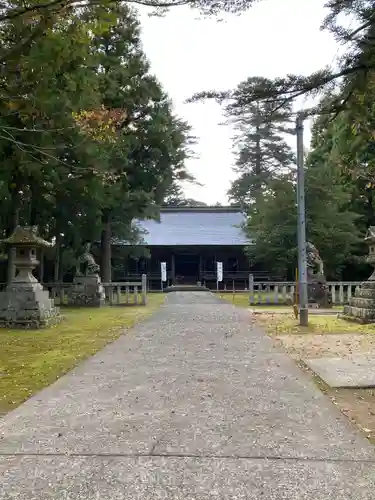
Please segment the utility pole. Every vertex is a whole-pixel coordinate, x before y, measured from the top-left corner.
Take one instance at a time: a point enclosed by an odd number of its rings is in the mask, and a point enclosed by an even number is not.
[[[298,220],[297,226],[298,242],[298,264],[299,296],[299,317],[301,326],[308,326],[308,297],[307,274],[306,238],[305,196],[305,185],[304,156],[303,133],[304,128],[303,124],[305,117],[304,112],[298,112],[296,120],[297,154],[297,198]]]

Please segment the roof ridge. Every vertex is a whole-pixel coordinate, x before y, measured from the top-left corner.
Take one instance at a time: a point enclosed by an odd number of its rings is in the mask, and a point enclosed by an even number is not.
[[[222,212],[227,213],[242,213],[242,210],[240,206],[227,205],[225,206],[208,205],[206,206],[163,206],[160,208],[160,212],[202,212],[214,212],[218,213]]]

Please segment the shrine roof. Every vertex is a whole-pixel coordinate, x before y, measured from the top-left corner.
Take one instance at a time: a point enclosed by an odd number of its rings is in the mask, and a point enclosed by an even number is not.
[[[136,221],[135,223],[142,233],[143,240],[142,244],[148,246],[245,246],[251,244],[242,227],[245,221],[245,217],[238,207],[170,207],[161,209],[160,221],[150,220]],[[120,244],[127,244],[125,241]]]

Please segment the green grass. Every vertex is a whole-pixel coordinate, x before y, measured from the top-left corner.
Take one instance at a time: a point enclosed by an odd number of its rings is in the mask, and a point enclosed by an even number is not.
[[[107,344],[118,338],[124,331],[156,310],[164,301],[165,296],[161,294],[149,294],[148,299],[148,305],[135,307],[116,307],[63,309],[64,321],[60,324],[44,330],[12,330],[0,329],[0,414],[11,410],[42,388],[49,385],[62,375],[70,370],[80,361],[92,355],[103,348]]]
[[[294,318],[293,312],[289,315],[274,313],[266,313],[257,315],[256,322],[263,326],[269,335],[320,334],[375,334],[375,325],[362,325],[354,322],[350,322],[339,318],[334,315],[328,316],[309,315],[309,325],[305,327],[300,326],[298,320]]]
[[[249,296],[248,292],[234,294],[226,293],[219,294],[221,298],[240,307],[249,307],[255,311],[254,317],[256,322],[262,325],[270,335],[312,333],[319,334],[342,333],[375,333],[375,325],[363,325],[353,322],[349,322],[339,318],[335,315],[323,315],[309,314],[309,327],[300,327],[299,320],[295,318],[294,312],[292,306],[262,305],[249,305]],[[342,306],[334,306],[333,310],[338,313],[342,310]]]

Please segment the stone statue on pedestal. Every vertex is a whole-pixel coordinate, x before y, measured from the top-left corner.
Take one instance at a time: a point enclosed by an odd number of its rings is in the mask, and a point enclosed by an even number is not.
[[[85,243],[83,254],[78,257],[77,261],[76,272],[76,276],[91,276],[97,274],[99,274],[100,268],[95,261],[94,257],[91,252],[91,243]]]
[[[91,252],[91,243],[87,242],[85,245],[83,254],[77,259],[76,272],[73,282],[73,286],[69,298],[69,304],[77,306],[90,306],[99,307],[105,304],[105,292],[99,275],[100,267],[96,262]]]
[[[308,298],[309,304],[314,305],[317,307],[332,307],[332,299],[330,296],[328,288],[326,284],[326,279],[324,273],[324,264],[318,250],[311,242],[306,242],[307,262],[307,269],[308,291]]]

